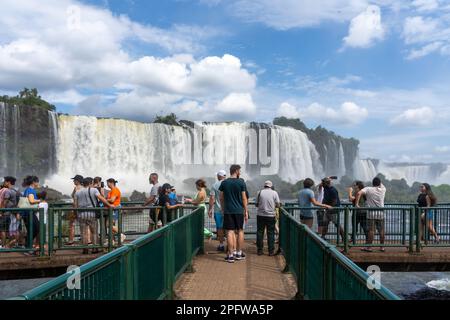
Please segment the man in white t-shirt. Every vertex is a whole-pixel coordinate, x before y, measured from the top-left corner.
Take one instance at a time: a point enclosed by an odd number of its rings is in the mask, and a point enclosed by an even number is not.
[[[159,193],[160,186],[159,182],[159,178],[157,173],[152,173],[149,178],[149,182],[152,187],[150,192],[150,196],[144,204],[145,207],[150,205],[150,214],[148,232],[149,233],[156,229],[155,228],[158,222],[159,218],[159,213],[160,209],[156,208],[152,208],[158,205]]]
[[[371,208],[383,208],[386,193],[386,189],[379,178],[377,177],[373,179],[372,187],[367,187],[358,192],[356,198],[355,202],[357,207],[359,207],[359,202],[362,196],[366,196],[366,207]],[[372,244],[375,230],[376,228],[380,236],[380,244],[383,245],[385,240],[385,215],[384,211],[368,210],[367,217],[367,230],[368,228],[367,244]],[[361,249],[364,251],[370,252],[373,250],[369,247]],[[384,252],[385,250],[383,246],[381,246],[380,251]]]

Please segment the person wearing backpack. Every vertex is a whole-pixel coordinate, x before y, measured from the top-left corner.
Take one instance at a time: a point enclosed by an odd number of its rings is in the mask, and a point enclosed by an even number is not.
[[[267,227],[267,238],[268,242],[269,256],[275,256],[275,235],[276,213],[276,208],[280,208],[280,201],[278,193],[274,190],[272,188],[273,185],[271,181],[266,181],[264,185],[264,189],[259,192],[257,196],[256,204],[257,210],[257,255],[263,255],[263,250],[264,244],[263,242],[265,230]]]
[[[106,208],[114,207],[100,193],[97,188],[94,187],[92,178],[88,177],[83,179],[82,188],[75,193],[74,198],[74,209],[86,209],[100,207],[99,201],[103,203]],[[82,242],[83,245],[87,245],[91,244],[95,246],[98,245],[98,220],[96,211],[83,210],[78,212],[77,217],[80,227]],[[83,249],[83,254],[89,254],[89,249]],[[92,253],[98,253],[98,249],[94,249]]]

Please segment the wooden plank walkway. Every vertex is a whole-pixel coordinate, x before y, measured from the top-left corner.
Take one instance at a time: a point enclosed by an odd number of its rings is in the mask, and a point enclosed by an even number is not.
[[[217,241],[207,241],[205,244],[205,254],[196,257],[193,264],[195,272],[183,274],[175,286],[175,291],[178,298],[182,300],[285,300],[292,299],[295,295],[297,290],[295,280],[291,274],[282,274],[285,264],[284,259],[281,255],[274,257],[269,257],[267,253],[263,256],[257,256],[256,251],[256,246],[254,241],[247,241],[245,252],[247,256],[245,261],[237,261],[233,264],[226,263],[224,259],[225,254],[216,252]]]

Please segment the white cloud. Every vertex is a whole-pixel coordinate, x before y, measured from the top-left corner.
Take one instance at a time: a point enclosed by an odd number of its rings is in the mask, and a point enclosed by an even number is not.
[[[411,46],[408,54],[407,59],[411,60],[421,58],[435,52],[439,53],[442,55],[450,55],[450,51],[448,49],[450,46],[450,23],[447,15],[443,14],[440,16],[435,14],[429,17],[419,16],[409,17],[404,20],[402,36],[405,42],[405,44]]]
[[[344,46],[346,47],[367,48],[373,45],[376,41],[380,41],[384,39],[385,31],[383,26],[381,22],[381,11],[379,6],[371,5],[363,12],[354,18],[352,20],[349,28],[349,32],[348,36],[344,38]]]
[[[220,102],[215,108],[217,112],[222,113],[228,115],[237,115],[248,116],[254,114],[256,111],[256,107],[254,103],[251,95],[247,93],[231,93]]]
[[[300,118],[300,113],[295,106],[286,102],[283,102],[279,107],[277,111],[277,115],[278,117],[295,118]]]
[[[329,122],[339,125],[357,125],[365,121],[368,117],[369,113],[367,109],[359,106],[352,102],[344,102],[338,109],[328,108],[318,103],[314,103],[308,106],[307,108],[299,109],[300,117],[307,119],[315,119],[320,120],[324,123]]]
[[[240,102],[248,111],[254,108],[246,97],[256,88],[256,77],[243,67],[239,58],[228,54],[221,56],[207,56],[198,60],[192,55],[200,49],[202,40],[218,34],[215,28],[180,25],[175,25],[166,30],[137,23],[122,15],[116,16],[106,9],[83,4],[75,0],[49,0],[38,4],[23,0],[2,2],[2,14],[5,18],[0,20],[0,87],[4,91],[16,91],[23,87],[37,87],[51,102],[79,104],[73,112],[107,116],[119,116],[149,121],[156,113],[181,109],[186,118],[208,118],[212,121],[217,113],[213,107],[223,100],[225,112],[233,107],[225,103],[233,99]],[[170,54],[164,58],[150,55],[137,55],[127,49],[135,46],[156,46]],[[88,88],[93,97],[79,93]],[[104,92],[111,92],[107,97]]]
[[[411,125],[426,126],[432,124],[435,119],[435,115],[433,110],[429,107],[421,107],[423,108],[409,109],[395,117],[390,121],[392,125],[396,125],[407,126]]]
[[[308,27],[318,25],[323,22],[346,22],[367,7],[368,3],[364,0],[281,0],[277,1],[269,0],[237,0],[232,2],[231,6],[231,10],[233,14],[241,18],[247,22],[260,22],[276,29],[283,30],[294,28]]]

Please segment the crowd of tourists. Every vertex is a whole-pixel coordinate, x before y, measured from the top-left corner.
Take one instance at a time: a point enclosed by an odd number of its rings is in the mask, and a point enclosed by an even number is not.
[[[149,209],[149,223],[147,232],[151,232],[174,220],[176,210],[188,204],[204,208],[210,218],[215,220],[218,243],[217,251],[226,253],[225,261],[231,263],[245,259],[244,244],[244,230],[249,218],[249,193],[245,182],[241,177],[241,166],[233,165],[228,171],[222,170],[216,173],[217,180],[211,187],[208,195],[205,179],[200,179],[195,182],[197,193],[192,199],[177,195],[176,188],[170,183],[160,184],[158,173],[151,173],[149,179],[150,193],[142,207]],[[22,182],[23,192],[16,188],[16,177],[5,177],[0,189],[0,209],[9,209],[0,211],[0,248],[30,248],[30,242],[35,250],[31,250],[25,254],[34,254],[39,247],[39,234],[47,229],[48,212],[47,194],[45,190],[40,191],[39,178],[35,176],[27,176]],[[99,222],[104,220],[104,229],[113,234],[113,239],[120,238],[122,242],[126,239],[125,234],[119,234],[120,229],[118,225],[122,196],[117,180],[111,178],[106,181],[106,187],[101,177],[92,178],[76,175],[73,179],[73,208],[65,216],[68,222],[68,240],[64,246],[75,245],[75,224],[79,225],[82,245],[87,246],[99,247]],[[364,186],[364,182],[356,181],[348,190],[348,199],[353,205],[353,228],[357,231],[352,233],[352,238],[362,230],[367,246],[361,250],[372,252],[375,232],[379,234],[380,251],[384,251],[385,235],[385,211],[373,209],[384,207],[386,188],[377,176],[372,182],[372,186]],[[303,180],[303,189],[298,192],[298,204],[300,208],[300,221],[312,230],[316,219],[318,234],[325,239],[328,233],[330,223],[334,224],[341,238],[345,236],[338,218],[341,202],[338,190],[333,186],[333,181],[338,177],[326,177],[317,187],[311,177]],[[259,192],[255,195],[257,212],[257,255],[264,255],[264,237],[267,232],[268,255],[272,256],[281,252],[275,248],[275,239],[278,232],[278,218],[281,205],[280,197],[271,181],[266,181]],[[422,208],[422,224],[421,233],[422,238],[426,227],[439,243],[439,237],[433,227],[433,209],[428,209],[436,206],[437,200],[429,184],[424,183],[421,187],[417,205]],[[112,216],[103,213],[99,208],[112,208]],[[99,249],[84,249],[83,253],[98,253]],[[38,214],[40,207],[45,214]],[[43,225],[45,230],[39,230]]]

